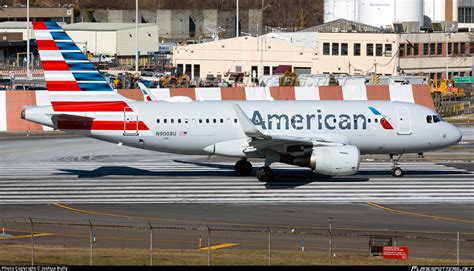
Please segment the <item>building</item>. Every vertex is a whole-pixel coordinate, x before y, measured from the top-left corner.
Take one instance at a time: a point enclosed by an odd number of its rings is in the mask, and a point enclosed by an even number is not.
[[[49,21],[61,22],[66,23],[70,23],[74,22],[74,10],[72,6],[67,6],[63,7],[52,7],[48,8],[44,7],[30,7],[30,17],[36,20]],[[27,12],[26,5],[22,5],[21,7],[12,7],[4,5],[0,10],[0,22],[11,21],[27,21]]]
[[[176,47],[173,52],[173,64],[181,69],[191,77],[196,78],[205,78],[209,75],[218,76],[224,76],[229,72],[242,72],[254,79],[258,78],[264,75],[269,75],[273,74],[273,70],[281,64],[290,65],[295,69],[301,73],[312,73],[316,68],[313,61],[317,54],[317,50],[316,33],[282,33],[280,34],[270,34],[258,37],[245,36],[205,43]]]
[[[158,24],[160,28],[160,35],[163,39],[172,40],[185,41],[191,39],[199,40],[212,37],[213,30],[220,28],[225,29],[225,32],[220,32],[221,38],[236,37],[236,15],[234,10],[202,9],[160,9],[158,10],[139,10],[139,18],[142,23],[149,23]],[[135,10],[95,10],[91,19],[97,22],[120,23],[135,23]],[[240,12],[240,31],[255,34],[263,32],[262,19],[262,9],[247,9]]]
[[[89,51],[95,54],[99,54],[125,56],[130,56],[135,55],[136,50],[135,46],[136,25],[133,23],[76,23],[74,24],[63,25],[64,29],[69,35],[83,51]],[[158,25],[154,24],[139,24],[139,50],[140,54],[145,54],[152,53],[158,50],[159,44]]]
[[[339,20],[316,27],[308,29],[304,32],[288,33],[274,33],[258,37],[242,37],[194,45],[180,46],[175,49],[173,62],[191,76],[203,78],[210,74],[215,75],[241,71],[253,77],[261,77],[272,73],[274,67],[281,65],[289,65],[295,71],[301,74],[309,73],[314,74],[374,74],[389,75],[424,75],[434,79],[446,78],[446,69],[450,78],[457,76],[472,76],[472,56],[474,56],[474,46],[473,33],[467,32],[446,33],[442,32],[403,32],[399,33],[383,31],[371,26],[343,20]]]
[[[90,52],[95,55],[99,55],[116,56],[119,64],[126,65],[134,65],[135,54],[136,50],[135,46],[135,24],[131,23],[77,23],[75,24],[67,24],[61,25],[65,30],[83,52]],[[139,39],[140,65],[147,65],[147,62],[151,61],[151,56],[155,54],[159,49],[159,44],[158,25],[154,24],[139,24]],[[22,41],[26,41],[28,36],[26,22],[4,22],[0,24],[0,33],[17,33],[22,37]],[[26,52],[26,42],[24,42],[23,52]],[[33,33],[30,38],[34,39]]]
[[[459,28],[466,28],[464,29],[474,28],[474,0],[324,0],[324,22],[326,23],[340,19],[344,19],[378,27],[384,27],[391,26],[393,22],[399,22],[406,21],[419,22],[421,27],[431,27],[432,22],[451,21],[457,21],[459,24]]]

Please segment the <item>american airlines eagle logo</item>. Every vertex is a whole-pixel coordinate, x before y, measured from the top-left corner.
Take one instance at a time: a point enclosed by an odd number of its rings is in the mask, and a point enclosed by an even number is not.
[[[380,122],[380,123],[384,129],[388,130],[392,130],[394,129],[393,127],[387,119],[385,115],[384,117],[378,110],[373,107],[369,107],[369,108],[372,112],[374,115],[379,116],[381,117]]]

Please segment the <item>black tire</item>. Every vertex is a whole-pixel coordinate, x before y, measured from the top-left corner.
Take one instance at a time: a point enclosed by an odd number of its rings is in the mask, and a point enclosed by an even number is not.
[[[240,176],[250,176],[252,172],[253,168],[251,163],[246,160],[241,160],[237,162],[234,167],[234,171]]]
[[[274,178],[274,173],[272,169],[268,167],[263,167],[259,169],[258,169],[256,173],[256,176],[259,181],[264,182],[271,182]]]
[[[400,167],[396,167],[392,169],[392,176],[395,177],[400,178],[398,177],[403,177],[404,174],[402,169]]]

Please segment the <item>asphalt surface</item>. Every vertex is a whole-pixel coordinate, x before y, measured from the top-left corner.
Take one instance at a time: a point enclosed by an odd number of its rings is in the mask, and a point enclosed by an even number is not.
[[[93,140],[71,136],[0,137],[0,219],[9,234],[18,235],[30,229],[28,216],[39,222],[35,225],[36,231],[52,234],[39,239],[41,243],[59,245],[71,244],[88,246],[88,220],[96,224],[98,236],[105,236],[99,244],[105,247],[146,247],[148,222],[152,224],[162,242],[156,245],[165,248],[195,248],[199,237],[206,236],[205,225],[220,231],[213,243],[236,243],[241,248],[265,247],[265,230],[269,227],[281,233],[281,238],[274,242],[283,248],[292,249],[299,246],[301,235],[287,237],[291,230],[314,233],[308,240],[307,246],[322,250],[326,249],[328,221],[330,216],[336,233],[341,234],[335,246],[342,250],[366,251],[368,235],[399,235],[400,241],[411,245],[419,257],[450,257],[455,233],[461,231],[466,242],[462,243],[463,259],[473,259],[474,209],[474,181],[472,157],[472,128],[464,128],[466,136],[460,145],[441,151],[425,154],[424,160],[412,154],[404,157],[405,178],[392,178],[386,156],[365,156],[360,174],[351,177],[322,179],[307,170],[281,165],[276,165],[277,181],[271,184],[260,183],[253,177],[236,177],[232,170],[234,161],[227,159],[185,156],[152,152],[113,145]],[[126,225],[139,228],[131,231],[105,227],[103,225]],[[234,229],[244,232],[252,229],[263,232],[258,234],[235,234]],[[428,239],[415,242],[407,236],[426,235]],[[255,167],[262,161],[255,161]],[[72,228],[68,223],[76,223]]]

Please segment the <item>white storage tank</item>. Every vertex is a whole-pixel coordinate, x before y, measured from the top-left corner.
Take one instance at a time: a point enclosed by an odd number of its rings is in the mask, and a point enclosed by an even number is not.
[[[407,22],[411,21],[420,22],[420,26],[423,26],[424,22],[424,0],[395,0],[395,22]]]
[[[444,14],[445,8],[445,1],[433,0],[425,0],[424,3],[424,15],[428,17],[429,17],[432,22],[439,21],[444,21],[445,19],[445,12]]]
[[[360,0],[359,5],[359,22],[361,23],[379,27],[393,26],[393,22],[412,21],[420,22],[420,26],[422,26],[424,22],[423,0]]]
[[[330,22],[339,19],[344,19],[354,21],[358,21],[358,16],[357,11],[359,3],[359,0],[324,0],[324,22]]]

